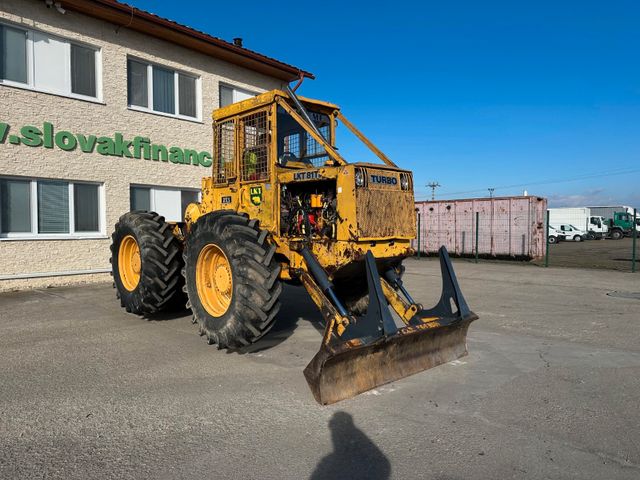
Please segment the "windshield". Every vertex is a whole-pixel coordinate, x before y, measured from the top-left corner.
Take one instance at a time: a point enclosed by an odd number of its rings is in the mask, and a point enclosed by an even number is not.
[[[292,161],[296,161],[305,163],[315,166],[323,166],[330,158],[324,148],[293,118],[279,105],[277,111],[278,160],[280,164]],[[330,123],[331,119],[329,115],[308,110],[309,115],[326,140],[331,144],[330,132],[331,134]]]

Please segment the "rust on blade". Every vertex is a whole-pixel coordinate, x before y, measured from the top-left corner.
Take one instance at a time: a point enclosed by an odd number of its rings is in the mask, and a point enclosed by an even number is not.
[[[467,317],[443,326],[427,329],[411,327],[400,328],[394,336],[379,338],[371,343],[356,347],[345,344],[332,347],[324,345],[304,370],[304,374],[316,400],[321,404],[327,405],[352,397],[368,390],[459,358],[467,354],[466,337],[469,324],[478,317],[474,313]]]

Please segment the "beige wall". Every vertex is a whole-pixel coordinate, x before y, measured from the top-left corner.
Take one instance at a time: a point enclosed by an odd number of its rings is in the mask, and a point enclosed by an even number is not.
[[[22,125],[33,125],[41,128],[44,121],[52,122],[56,131],[67,130],[76,133],[113,137],[115,132],[121,132],[128,140],[138,135],[150,137],[152,143],[211,151],[210,111],[218,106],[219,81],[254,91],[262,91],[283,86],[279,80],[122,28],[72,12],[63,15],[35,0],[3,0],[0,9],[0,19],[86,43],[101,49],[103,103],[90,102],[0,85],[0,122],[11,124],[11,133],[17,133]],[[129,209],[129,187],[131,183],[199,188],[201,178],[209,174],[209,170],[201,166],[185,165],[83,153],[78,149],[68,152],[62,150],[11,144],[6,140],[0,147],[0,175],[104,182],[106,205],[106,234],[103,238],[87,240],[0,240],[0,277],[7,275],[78,270],[104,269],[109,267],[109,234],[120,215]],[[194,122],[129,110],[127,106],[127,54],[200,76],[202,88],[202,122]],[[0,291],[18,288],[29,288],[109,279],[107,274],[0,281]]]

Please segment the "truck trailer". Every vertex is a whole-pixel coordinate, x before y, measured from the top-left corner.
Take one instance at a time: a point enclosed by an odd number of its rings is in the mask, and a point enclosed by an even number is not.
[[[566,225],[573,226],[575,230],[585,232],[587,239],[601,239],[607,236],[608,232],[608,227],[607,223],[603,217],[595,213],[588,207],[574,207],[570,208],[549,208],[549,223],[557,228],[562,225]]]

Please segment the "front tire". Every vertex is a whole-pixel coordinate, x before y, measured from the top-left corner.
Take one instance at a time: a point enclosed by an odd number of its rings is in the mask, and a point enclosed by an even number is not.
[[[280,265],[274,260],[275,246],[267,242],[267,232],[259,229],[256,220],[251,220],[232,211],[218,211],[201,216],[192,227],[186,241],[184,252],[184,266],[185,288],[194,317],[194,323],[198,323],[201,335],[206,335],[210,344],[216,343],[218,347],[236,349],[253,343],[263,336],[273,325],[280,306],[278,298],[283,288],[279,279]]]
[[[624,235],[623,235],[622,231],[618,230],[614,230],[611,234],[611,238],[615,240],[619,240],[623,238]]]
[[[185,300],[182,291],[183,282],[180,272],[182,267],[181,246],[178,240],[172,235],[171,224],[166,222],[163,217],[154,212],[137,211],[127,213],[121,216],[112,235],[111,255],[112,273],[116,294],[121,304],[128,312],[143,315],[171,309],[179,306],[184,307]]]

